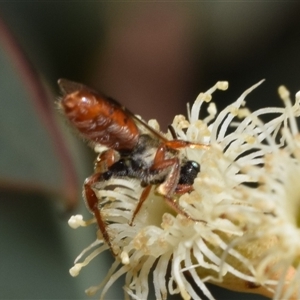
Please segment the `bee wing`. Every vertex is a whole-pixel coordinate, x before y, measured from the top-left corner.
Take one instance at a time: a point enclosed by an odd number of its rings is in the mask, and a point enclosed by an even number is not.
[[[114,103],[119,105],[125,113],[131,117],[134,121],[142,133],[147,133],[154,137],[155,138],[162,141],[164,143],[165,143],[169,140],[165,137],[159,132],[153,128],[142,119],[141,119],[138,117],[128,109],[125,107],[121,105],[116,101],[112,99],[114,102]]]

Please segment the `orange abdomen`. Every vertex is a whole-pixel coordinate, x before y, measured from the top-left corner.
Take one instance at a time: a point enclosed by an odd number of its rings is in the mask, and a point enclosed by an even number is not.
[[[80,86],[80,89],[70,92],[66,91],[66,94],[61,101],[61,105],[66,115],[71,122],[87,140],[92,141],[116,150],[132,150],[137,144],[139,136],[139,131],[133,119],[123,110],[121,106],[98,94],[85,88],[84,86]]]

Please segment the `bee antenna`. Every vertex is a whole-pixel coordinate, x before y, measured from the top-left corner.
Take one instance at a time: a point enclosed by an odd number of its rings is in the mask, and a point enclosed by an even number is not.
[[[168,129],[170,132],[174,140],[178,139],[177,138],[177,137],[174,127],[172,125],[168,125]]]

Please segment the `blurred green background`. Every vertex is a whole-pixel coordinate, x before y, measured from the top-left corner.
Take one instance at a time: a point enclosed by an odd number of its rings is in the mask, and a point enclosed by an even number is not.
[[[281,105],[277,92],[278,85],[285,84],[294,95],[300,88],[300,21],[299,16],[300,2],[131,2],[49,1],[0,1],[0,123],[0,275],[0,299],[91,299],[84,294],[84,289],[99,282],[106,273],[112,260],[109,253],[98,258],[81,272],[77,278],[72,278],[68,272],[76,256],[95,239],[95,228],[71,230],[67,224],[68,216],[79,212],[89,217],[81,200],[81,183],[92,171],[93,153],[64,125],[54,103],[59,94],[56,82],[61,77],[85,83],[117,99],[145,119],[156,118],[165,130],[175,114],[185,114],[187,102],[192,102],[200,91],[204,91],[220,80],[228,80],[230,84],[229,91],[215,94],[219,109],[234,100],[247,88],[264,77],[267,81],[248,97],[250,107],[254,109],[263,105]],[[213,287],[212,292],[217,299],[264,299],[260,296],[240,294]],[[122,280],[110,292],[106,299],[123,299]],[[64,207],[73,203],[64,201],[64,196],[72,197],[76,193],[79,204],[71,212]]]

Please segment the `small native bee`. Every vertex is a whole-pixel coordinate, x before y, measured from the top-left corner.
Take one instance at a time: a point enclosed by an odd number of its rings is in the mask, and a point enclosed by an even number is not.
[[[179,158],[179,150],[186,147],[194,147],[205,148],[209,146],[176,139],[173,135],[174,140],[169,140],[116,101],[98,93],[83,85],[61,78],[58,83],[64,95],[59,103],[64,113],[73,126],[78,130],[80,134],[92,144],[99,144],[109,149],[100,153],[95,164],[95,172],[84,181],[83,194],[88,210],[94,214],[105,241],[111,247],[110,239],[106,229],[106,224],[101,215],[99,200],[93,190],[95,184],[109,179],[113,177],[126,177],[139,179],[144,189],[132,217],[131,224],[143,203],[147,198],[153,185],[157,186],[155,191],[163,196],[166,202],[178,213],[190,218],[188,214],[180,207],[174,199],[174,194],[182,194],[193,190],[193,182],[200,170],[200,166],[197,162],[185,159]]]

